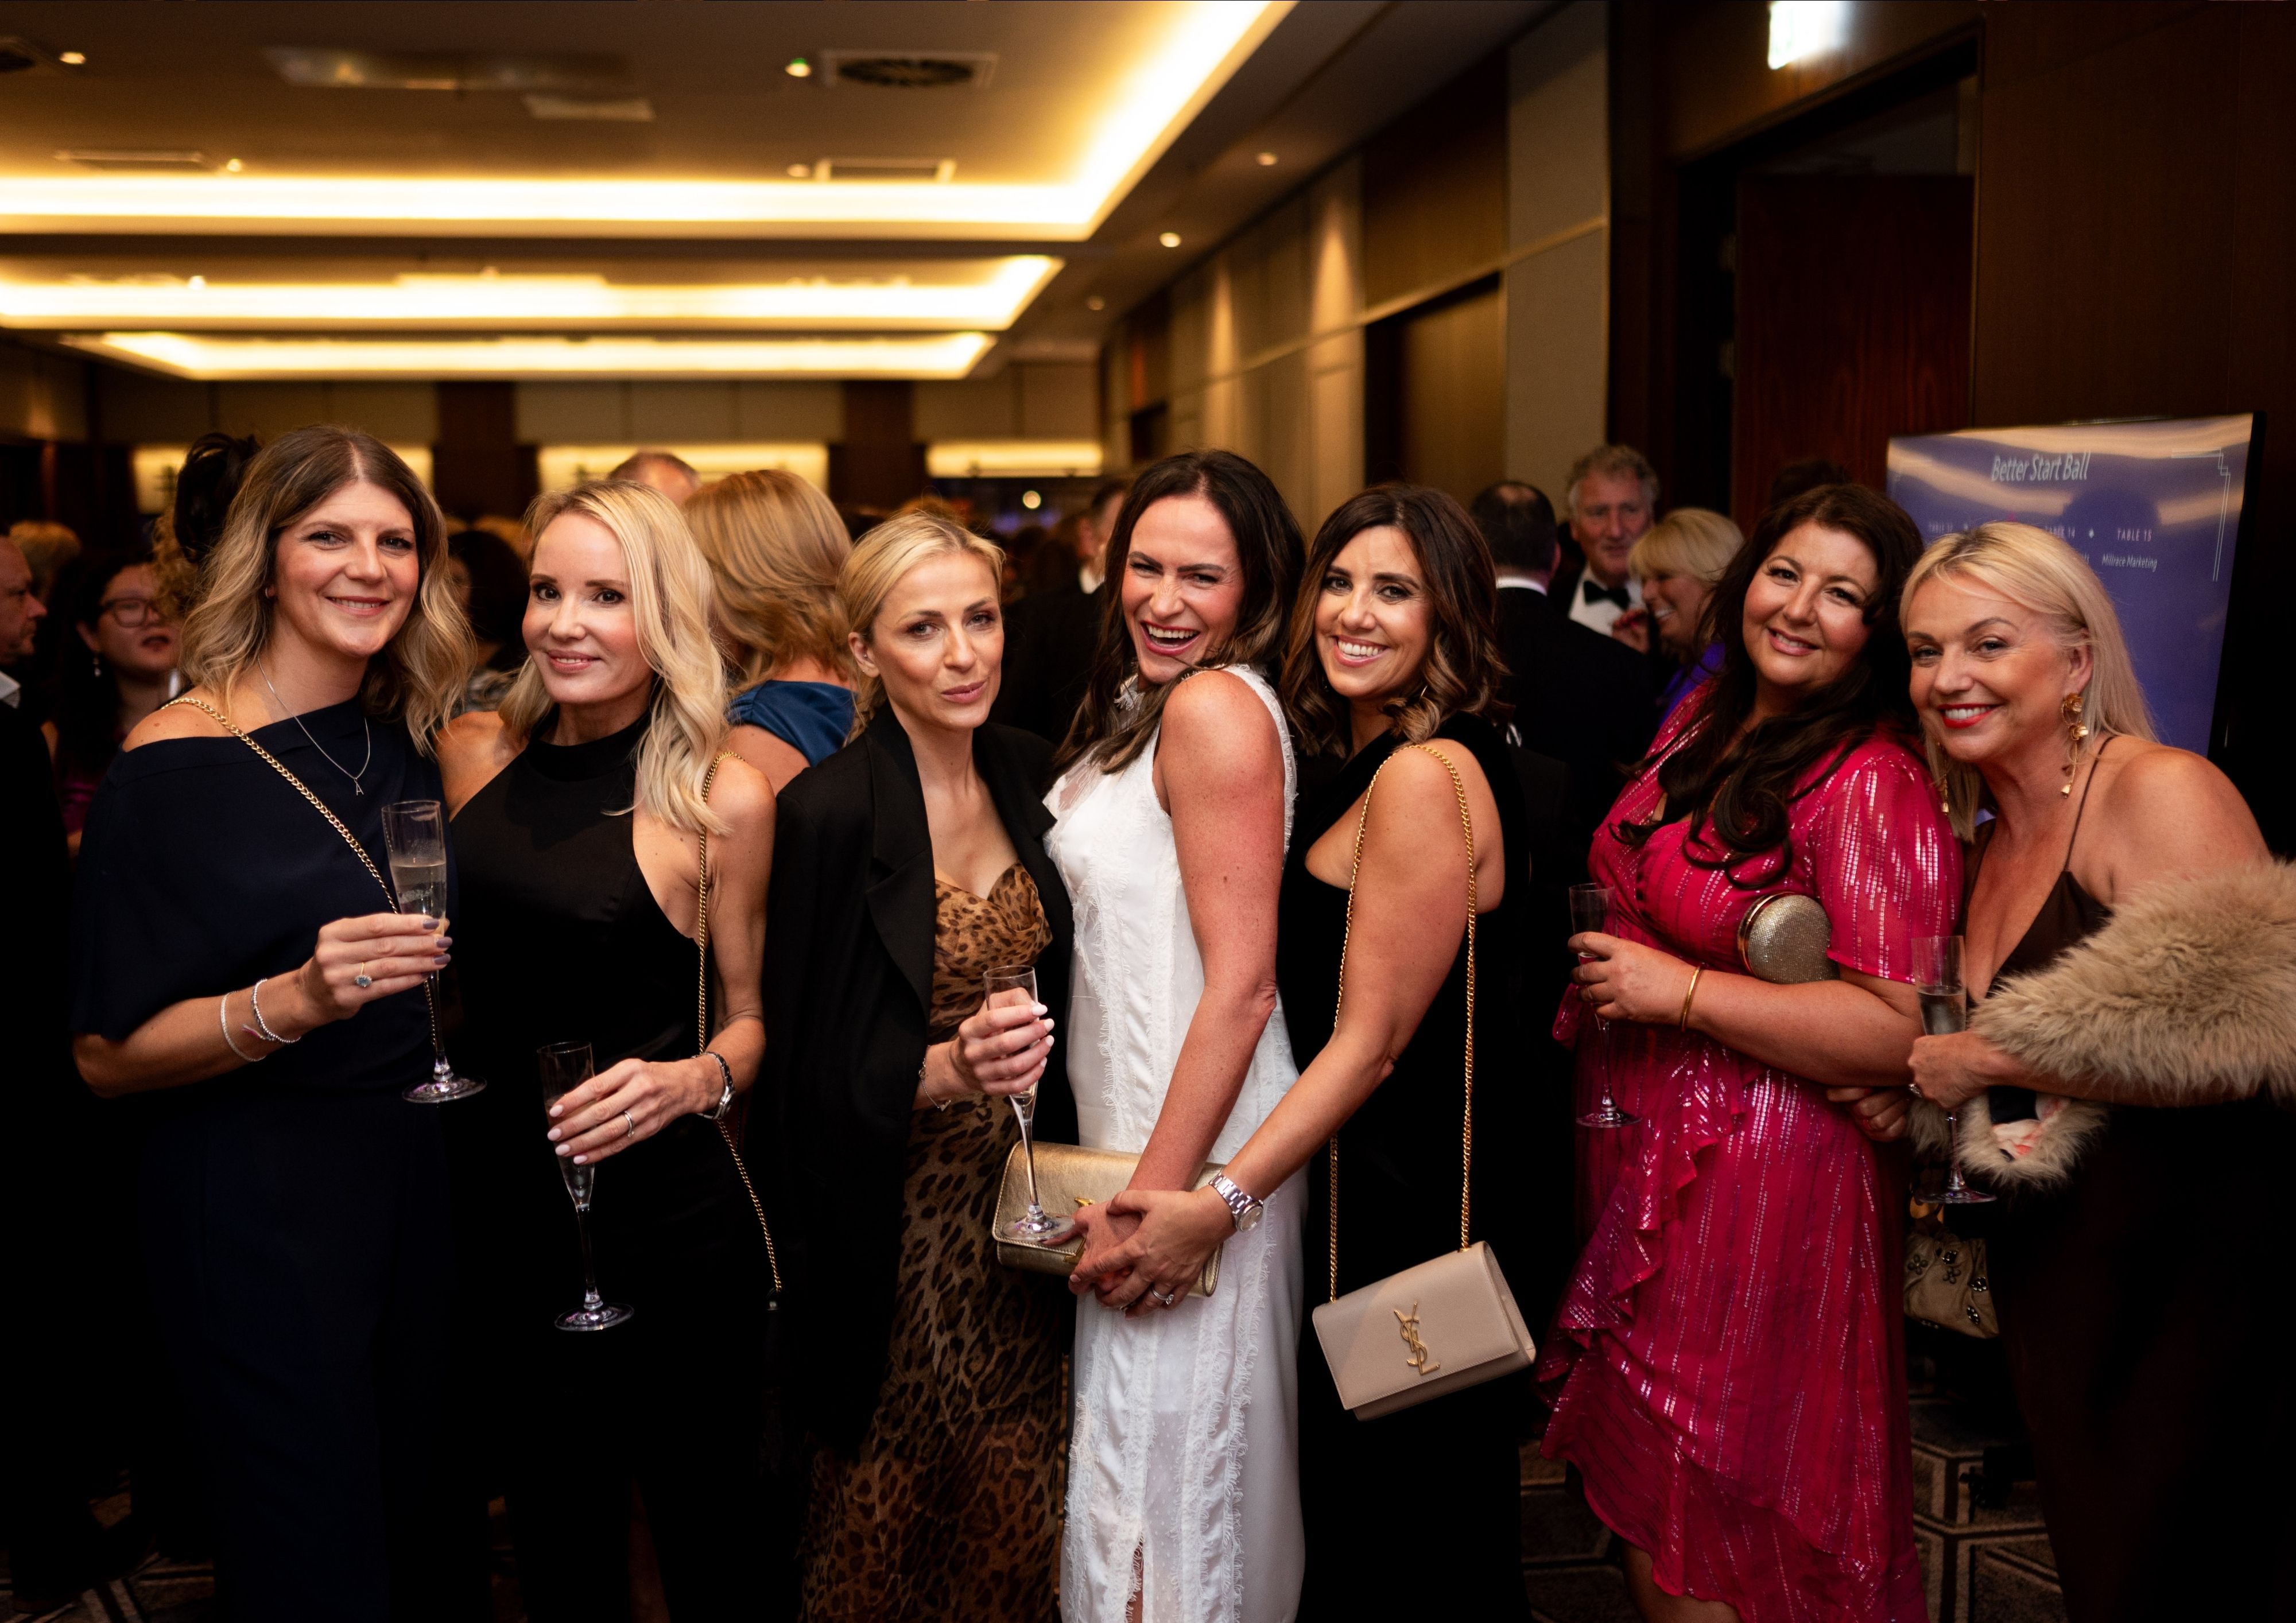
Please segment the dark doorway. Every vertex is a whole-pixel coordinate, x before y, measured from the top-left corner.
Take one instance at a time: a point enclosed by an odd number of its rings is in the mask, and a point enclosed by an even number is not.
[[[1375,324],[1366,331],[1366,477],[1373,481],[1398,479],[1445,490],[1463,503],[1505,475],[1505,307],[1500,283],[1494,276]]]
[[[1741,184],[1737,209],[1735,382],[1730,504],[1740,525],[1750,529],[1766,505],[1770,481],[1790,461],[1822,456],[1848,467],[1854,480],[1879,490],[1885,483],[1887,441],[1891,435],[1950,430],[1968,425],[1973,180],[1954,175],[1832,176],[1748,176]]]

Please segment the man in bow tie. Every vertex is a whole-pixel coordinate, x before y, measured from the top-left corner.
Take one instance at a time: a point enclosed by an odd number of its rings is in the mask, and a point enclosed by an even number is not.
[[[1626,446],[1604,445],[1584,455],[1571,467],[1564,493],[1571,536],[1585,555],[1584,572],[1570,586],[1568,618],[1606,636],[1622,614],[1641,605],[1641,589],[1627,566],[1633,545],[1653,523],[1660,483],[1649,462],[1638,452]]]

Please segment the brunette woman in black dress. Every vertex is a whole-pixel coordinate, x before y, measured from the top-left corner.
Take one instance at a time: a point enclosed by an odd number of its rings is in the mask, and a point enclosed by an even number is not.
[[[2160,1619],[2296,1619],[2296,1502],[2286,1464],[2296,1442],[2296,1387],[2286,1350],[2296,1320],[2296,1225],[2285,1192],[2296,1142],[2286,1079],[2296,1075],[2296,872],[2272,860],[2248,806],[2216,766],[2152,740],[2147,708],[2110,598],[2083,558],[2046,531],[2005,521],[1938,541],[1909,577],[1904,602],[1913,688],[1950,812],[1974,845],[1964,925],[1966,983],[1977,1000],[1968,1032],[1918,1038],[1911,1053],[1915,1092],[1937,1110],[1957,1111],[1961,1164],[2001,1202],[1987,1209],[1990,1280],[2013,1384],[2034,1445],[2042,1503],[2068,1613],[2078,1623]],[[1915,1122],[1944,1136],[1931,1109]]]
[[[484,1617],[484,1585],[449,1594],[438,1564],[457,1544],[437,1518],[439,1385],[447,1372],[448,1223],[439,1112],[398,1097],[430,1070],[424,976],[447,961],[443,924],[397,912],[383,878],[382,806],[441,793],[428,750],[459,689],[468,636],[445,575],[443,527],[432,499],[397,455],[361,432],[315,427],[284,435],[256,456],[201,572],[182,641],[190,693],[133,728],[95,794],[86,828],[72,942],[76,1059],[100,1094],[153,1094],[139,1168],[139,1218],[160,1324],[204,1456],[220,1594],[235,1620]]]
[[[627,1618],[630,1487],[642,1494],[670,1610],[681,1618],[759,1618],[788,1593],[760,1467],[769,1259],[758,1210],[716,1121],[751,1084],[764,1045],[758,992],[774,800],[762,776],[724,751],[726,692],[708,627],[709,573],[675,507],[647,488],[608,481],[545,497],[529,518],[537,538],[522,635],[530,658],[499,711],[458,717],[440,747],[470,923],[461,971],[468,1069],[490,1082],[480,1105],[452,1122],[463,1244],[487,1300],[484,1366],[471,1370],[501,1422],[505,1494],[526,1608],[537,1622]],[[553,1321],[582,1299],[581,1251],[559,1159],[597,1168],[592,1219],[600,1286],[635,1316],[601,1333],[562,1333]],[[597,1072],[545,1119],[535,1051],[566,1040],[590,1043]],[[711,996],[709,1046],[698,1053],[700,859],[706,833]]]
[[[1468,859],[1460,796],[1472,830],[1478,923],[1472,1214],[1474,1232],[1506,1262],[1521,1256],[1507,1184],[1524,1155],[1514,1086],[1528,1052],[1514,1007],[1490,989],[1517,984],[1524,966],[1527,832],[1517,777],[1500,734],[1494,567],[1479,530],[1449,496],[1422,488],[1387,485],[1360,494],[1331,514],[1312,545],[1291,630],[1282,691],[1304,750],[1345,759],[1335,777],[1301,795],[1281,893],[1277,982],[1300,1078],[1225,1170],[1243,1194],[1260,1197],[1312,1162],[1307,1240],[1311,1299],[1345,1293],[1458,1246],[1466,1014]],[[1523,1615],[1517,1439],[1521,1378],[1480,1386],[1366,1422],[1343,1409],[1316,1337],[1302,1335],[1300,1354],[1300,1482],[1308,1550],[1302,1619],[1422,1607],[1433,1594],[1456,1615],[1493,1619]],[[1126,1193],[1111,1208],[1148,1214],[1113,1260],[1183,1277],[1234,1230],[1228,1203],[1211,1191]],[[1325,1144],[1336,1136],[1343,1168],[1335,1264]],[[1350,928],[1347,918],[1353,850],[1373,775],[1380,780],[1364,831]],[[1334,1022],[1343,937],[1349,988],[1344,1019]]]

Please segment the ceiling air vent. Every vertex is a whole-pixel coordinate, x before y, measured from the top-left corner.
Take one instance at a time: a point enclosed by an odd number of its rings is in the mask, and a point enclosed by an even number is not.
[[[56,160],[98,170],[154,172],[209,172],[219,166],[199,150],[122,149],[63,149],[53,153]]]
[[[862,182],[945,183],[952,178],[956,166],[955,160],[848,158],[827,158],[814,165],[813,177],[820,181]]]
[[[916,52],[906,53],[831,51],[822,57],[832,82],[894,89],[931,89],[964,86],[981,88],[988,84],[997,60],[994,53]]]

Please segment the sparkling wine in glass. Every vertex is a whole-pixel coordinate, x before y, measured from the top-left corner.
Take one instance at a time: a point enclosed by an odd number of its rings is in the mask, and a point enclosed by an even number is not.
[[[1007,1096],[1019,1123],[1029,1186],[1029,1203],[1024,1214],[1005,1226],[1009,1238],[1040,1243],[1066,1232],[1072,1225],[1045,1212],[1039,1202],[1033,1150],[1032,1127],[1037,1090],[1033,1085],[1024,1093]],[[992,968],[985,976],[985,1009],[1023,1004],[1032,1006],[1038,1001],[1036,973],[1032,965]]]
[[[1611,1084],[1611,1037],[1609,1021],[1598,1016],[1595,1020],[1598,1052],[1597,1069],[1601,1082],[1599,1099],[1595,1108],[1577,1119],[1579,1126],[1603,1128],[1619,1128],[1631,1125],[1639,1119],[1618,1106],[1612,1096]],[[1569,892],[1572,933],[1577,934],[1605,930],[1613,892],[1608,887],[1588,883],[1571,886]]]
[[[1967,996],[1963,971],[1964,938],[1958,935],[1914,938],[1912,943],[1915,980],[1923,1034],[1947,1035],[1964,1030],[1967,1020]],[[1958,1161],[1956,1115],[1948,1111],[1948,1176],[1943,1189],[1922,1198],[1928,1203],[1948,1205],[1988,1203],[1997,1197],[1966,1184]]]
[[[568,1332],[601,1331],[623,1323],[634,1315],[630,1307],[603,1302],[596,1281],[596,1269],[588,1222],[598,1169],[594,1164],[577,1165],[572,1156],[556,1156],[555,1162],[576,1210],[584,1271],[583,1305],[557,1317],[554,1327]],[[545,1045],[537,1050],[537,1067],[545,1117],[559,1100],[594,1075],[592,1050],[588,1042],[566,1042]]]
[[[401,912],[443,919],[447,899],[447,822],[442,804],[436,800],[411,800],[387,804],[382,809],[384,833],[393,885]],[[485,1089],[485,1081],[455,1073],[443,1047],[437,1012],[438,974],[426,977],[425,991],[434,1055],[431,1078],[404,1089],[401,1096],[411,1102],[440,1103],[472,1095]]]

